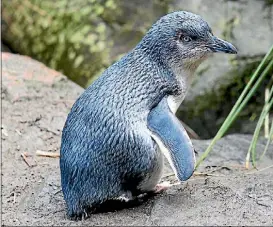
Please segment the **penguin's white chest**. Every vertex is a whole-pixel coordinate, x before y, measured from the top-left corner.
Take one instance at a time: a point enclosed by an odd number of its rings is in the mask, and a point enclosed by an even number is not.
[[[186,95],[186,93],[188,89],[188,87],[191,82],[192,78],[192,74],[188,74],[184,73],[182,75],[184,74],[184,76],[177,76],[182,92],[179,96],[173,96],[171,95],[167,97],[167,102],[169,107],[173,114],[174,112],[174,115],[181,104],[184,99]]]
[[[174,115],[181,104],[184,99],[186,95],[187,87],[185,83],[183,82],[181,82],[182,89],[182,93],[180,95],[176,96],[171,95],[167,97],[167,102],[169,107],[173,114],[174,112]]]
[[[184,98],[185,98],[185,94],[178,96],[168,96],[167,98],[167,102],[169,107],[172,112],[172,113],[176,113],[177,110],[181,104]]]

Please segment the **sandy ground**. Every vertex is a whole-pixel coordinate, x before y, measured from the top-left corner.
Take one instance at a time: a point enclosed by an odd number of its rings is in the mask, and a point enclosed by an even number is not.
[[[172,187],[163,193],[137,206],[116,211],[94,214],[89,219],[81,221],[72,221],[67,218],[60,185],[59,162],[58,158],[41,157],[36,155],[36,151],[58,152],[60,144],[62,128],[70,108],[75,100],[83,90],[57,72],[47,68],[42,64],[22,56],[3,53],[2,58],[3,81],[2,98],[2,198],[2,225],[32,226],[91,225],[181,225],[273,225],[273,168],[265,168],[273,165],[273,146],[270,147],[266,157],[259,163],[259,170],[246,171],[242,168],[246,153],[251,139],[251,135],[229,135],[218,142],[210,156],[204,163],[199,171],[209,173],[201,176],[195,175],[187,182]],[[195,140],[194,145],[200,155],[210,142]],[[163,180],[175,181],[170,168],[166,165]],[[266,141],[261,139],[258,144],[258,152],[263,151]],[[25,160],[21,155],[25,154]]]

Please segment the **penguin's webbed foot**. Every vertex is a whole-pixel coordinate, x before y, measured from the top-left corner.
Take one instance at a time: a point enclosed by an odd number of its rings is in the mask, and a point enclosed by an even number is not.
[[[154,188],[154,193],[159,194],[157,193],[161,193],[171,187],[171,186],[170,182],[166,181],[165,181],[161,183],[156,185],[155,190]]]
[[[76,214],[67,213],[68,218],[73,221],[80,221],[90,218],[91,214],[92,213],[88,210],[85,209],[81,212],[79,212]]]

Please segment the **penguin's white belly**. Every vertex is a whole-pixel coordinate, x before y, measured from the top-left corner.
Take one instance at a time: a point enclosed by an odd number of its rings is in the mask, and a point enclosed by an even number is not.
[[[175,168],[174,164],[172,160],[170,152],[167,148],[163,143],[161,139],[156,135],[154,133],[150,132],[150,134],[153,139],[156,143],[158,147],[158,148],[162,153],[168,161],[176,176],[177,176],[177,172]]]
[[[167,102],[169,107],[173,114],[174,112],[174,115],[181,104],[185,96],[184,92],[183,94],[182,94],[179,96],[168,96],[167,98]]]
[[[159,147],[157,147],[155,151],[157,157],[154,161],[154,165],[150,172],[149,173],[143,180],[139,186],[139,189],[144,192],[147,191],[151,191],[155,190],[156,185],[158,184],[162,176],[163,172],[163,168],[164,162],[163,155],[161,152]]]

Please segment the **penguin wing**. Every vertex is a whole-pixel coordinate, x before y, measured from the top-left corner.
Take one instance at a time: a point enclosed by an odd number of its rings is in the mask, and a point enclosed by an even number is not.
[[[190,139],[186,131],[180,122],[176,117],[171,111],[168,105],[166,97],[156,106],[156,107],[152,109],[148,115],[148,128],[151,132],[151,136],[155,141],[165,156],[168,160],[176,176],[180,181],[184,181],[191,177],[193,173],[195,165],[195,158],[194,149]]]

